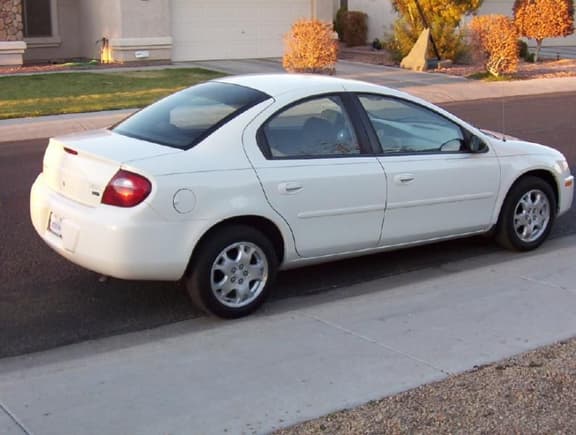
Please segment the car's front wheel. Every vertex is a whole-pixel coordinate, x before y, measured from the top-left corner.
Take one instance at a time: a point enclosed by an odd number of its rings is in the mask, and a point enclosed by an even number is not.
[[[185,280],[186,287],[193,303],[203,310],[223,318],[236,318],[248,315],[260,307],[267,297],[277,269],[277,259],[273,245],[266,236],[252,227],[241,225],[231,225],[218,230],[202,242],[194,256],[190,271]]]
[[[496,239],[503,246],[509,249],[523,251],[534,249],[542,244],[550,233],[556,214],[556,198],[550,185],[542,179],[534,176],[527,176],[517,181],[511,189],[503,205],[496,233]]]

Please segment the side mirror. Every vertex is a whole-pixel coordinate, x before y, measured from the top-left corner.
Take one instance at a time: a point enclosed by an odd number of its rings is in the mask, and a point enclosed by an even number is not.
[[[473,135],[469,138],[468,145],[468,151],[472,153],[482,153],[487,151],[488,147],[484,141],[477,136]]]

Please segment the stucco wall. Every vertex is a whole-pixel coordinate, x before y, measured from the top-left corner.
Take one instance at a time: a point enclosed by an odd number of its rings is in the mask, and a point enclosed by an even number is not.
[[[317,19],[328,22],[332,22],[337,11],[336,2],[333,0],[317,0],[312,3],[312,7],[316,7],[315,15]]]
[[[482,7],[478,10],[479,14],[502,14],[510,16],[512,15],[512,10],[513,0],[484,0]]]
[[[396,16],[389,0],[348,0],[348,9],[362,11],[368,15],[368,41],[371,41],[376,38],[381,39],[384,37],[385,33],[389,33],[391,30],[391,26]]]
[[[121,1],[117,0],[76,0],[79,4],[79,12],[78,19],[81,24],[81,39],[80,52],[83,57],[92,58],[99,58],[100,52],[100,44],[96,42],[105,37],[109,39],[120,37],[121,21]]]
[[[24,56],[26,61],[46,61],[80,57],[89,58],[99,58],[100,52],[100,45],[96,42],[104,36],[109,38],[118,36],[121,22],[120,5],[119,0],[57,0],[56,8],[57,22],[53,30],[54,38],[39,38],[37,43],[32,39],[27,40],[29,46]],[[42,39],[52,39],[52,42],[42,42]]]
[[[171,11],[171,0],[121,0],[121,28],[119,35],[111,39],[114,60],[125,62],[137,60],[167,60],[171,58],[172,39],[170,23]]]
[[[132,38],[166,36],[170,36],[170,0],[121,0],[122,6],[122,16],[121,20],[122,28],[122,32],[121,37]]]
[[[28,47],[24,55],[25,61],[50,61],[77,57],[81,56],[80,50],[81,40],[81,28],[78,17],[79,5],[77,0],[58,0],[56,12],[57,14],[57,21],[53,30],[54,35],[52,38],[26,39]]]

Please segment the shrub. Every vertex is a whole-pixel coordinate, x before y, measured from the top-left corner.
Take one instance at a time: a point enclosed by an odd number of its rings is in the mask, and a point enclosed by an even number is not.
[[[401,59],[409,53],[424,28],[430,27],[431,36],[436,44],[441,58],[459,61],[466,53],[466,45],[460,25],[463,16],[473,13],[481,4],[483,0],[421,0],[417,3],[413,0],[392,0],[392,5],[399,16],[396,20],[393,27],[393,35],[386,39],[385,46],[396,60]],[[431,47],[429,55],[436,56]]]
[[[519,48],[519,57],[527,62],[534,62],[534,53],[531,53],[526,42],[522,40],[518,40]]]
[[[345,15],[348,11],[346,7],[342,7],[338,9],[338,10],[335,17],[334,24],[333,22],[334,31],[337,32],[339,40],[342,41],[344,40]]]
[[[313,19],[314,20],[307,20],[303,19],[298,21],[293,24],[290,31],[285,37],[285,52],[283,58],[283,66],[287,71],[292,72],[329,73],[333,72],[335,64],[337,60],[338,49],[337,42],[333,36],[332,24]]]
[[[515,0],[513,9],[514,13],[514,21],[520,33],[520,35],[535,40],[538,45],[534,54],[534,59],[537,63],[542,44],[544,39],[554,37],[564,37],[574,33],[574,5],[573,0]]]
[[[517,71],[519,57],[518,32],[512,20],[505,16],[501,15],[488,15],[474,17],[470,23],[471,39],[473,47],[475,52],[480,54],[485,66],[486,70],[491,74],[498,77],[502,74],[509,74]]]
[[[357,11],[349,11],[345,13],[344,26],[344,42],[349,46],[354,46],[365,45],[367,40],[367,16],[365,13]]]
[[[465,42],[464,35],[461,29],[453,27],[449,24],[438,19],[431,22],[431,33],[441,58],[456,61],[461,61],[467,54],[468,48]],[[385,39],[384,46],[391,54],[394,60],[398,62],[409,53],[424,28],[410,24],[406,19],[397,19],[393,26],[393,35],[389,36]],[[428,56],[436,58],[436,54],[430,44]]]
[[[455,62],[461,61],[467,54],[468,50],[465,40],[463,31],[458,27],[454,28],[449,23],[443,22],[440,20],[433,20],[431,27],[431,34],[435,35],[435,43],[442,59],[449,59]]]

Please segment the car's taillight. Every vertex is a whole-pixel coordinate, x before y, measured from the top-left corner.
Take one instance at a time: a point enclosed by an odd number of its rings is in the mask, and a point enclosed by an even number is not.
[[[69,154],[74,155],[78,155],[78,151],[67,147],[64,147],[63,150]]]
[[[149,180],[142,176],[125,170],[119,170],[110,181],[106,187],[102,199],[101,203],[121,207],[132,207],[137,205],[144,201],[151,191],[151,184]]]

